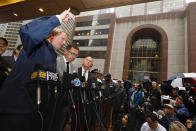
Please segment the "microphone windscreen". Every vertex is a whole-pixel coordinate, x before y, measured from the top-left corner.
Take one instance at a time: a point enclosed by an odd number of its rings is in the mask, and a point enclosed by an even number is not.
[[[44,67],[44,71],[49,71],[55,73],[55,71],[50,67]]]
[[[78,75],[75,71],[73,74],[73,78],[78,78]]]
[[[80,79],[81,82],[85,82],[85,77],[83,76],[81,76]]]
[[[38,63],[36,64],[35,64],[34,68],[35,72],[37,70],[43,70],[43,65],[39,63]]]

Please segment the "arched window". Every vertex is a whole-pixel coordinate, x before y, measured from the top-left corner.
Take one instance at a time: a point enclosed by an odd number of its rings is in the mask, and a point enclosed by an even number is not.
[[[128,75],[128,79],[130,79],[133,81],[141,82],[145,79],[149,79],[155,81],[160,82],[161,73],[160,75],[161,69],[161,48],[161,34],[157,31],[153,29],[149,28],[145,28],[139,30],[134,34],[131,42],[130,55],[129,62]]]

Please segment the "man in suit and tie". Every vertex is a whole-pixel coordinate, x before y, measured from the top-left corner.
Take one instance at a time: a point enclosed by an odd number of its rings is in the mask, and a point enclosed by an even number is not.
[[[71,44],[73,45],[68,45],[65,50],[64,53],[64,55],[59,55],[57,58],[57,74],[58,72],[61,78],[63,77],[63,73],[66,72],[70,74],[74,74],[72,73],[76,72],[76,70],[72,63],[70,62],[72,62],[78,57],[79,49],[77,45],[75,44]]]
[[[57,111],[59,115],[56,115],[54,119],[55,119],[54,125],[56,125],[54,130],[59,131],[65,128],[66,128],[66,123],[67,125],[70,119],[70,116],[74,113],[74,109],[72,109],[70,105],[73,104],[71,99],[71,95],[73,98],[74,91],[73,93],[73,89],[69,89],[70,91],[70,92],[68,91],[64,88],[62,88],[62,92],[60,97],[58,99],[57,107]],[[61,55],[57,56],[56,63],[57,61],[56,71],[59,75],[62,83],[66,82],[64,81],[63,80],[63,76],[64,72],[68,74],[78,73],[76,71],[76,70],[75,66],[71,63],[78,57],[79,50],[78,46],[76,44],[72,44],[67,46],[64,52],[64,55]],[[74,120],[73,122],[75,122]]]
[[[82,67],[79,67],[78,70],[78,75],[81,79],[81,76],[85,77],[85,79],[86,83],[89,79],[90,81],[90,79],[93,74],[90,72],[93,65],[93,58],[89,56],[88,56],[84,58],[83,62]]]
[[[85,102],[83,103],[79,102],[80,107],[76,107],[79,108],[79,112],[77,113],[80,117],[80,125],[77,126],[83,131],[86,131],[88,129],[89,131],[93,131],[95,127],[96,121],[96,116],[93,108],[95,108],[95,104],[92,100],[93,98],[91,97],[95,97],[95,93],[93,89],[92,91],[93,86],[97,86],[97,80],[95,76],[91,71],[93,64],[93,58],[90,56],[88,56],[84,58],[82,66],[78,68],[78,74],[79,78],[81,78],[83,77],[82,81],[85,81],[86,83],[85,85],[89,87],[85,87],[83,94],[84,100]],[[82,107],[84,106],[85,108]]]

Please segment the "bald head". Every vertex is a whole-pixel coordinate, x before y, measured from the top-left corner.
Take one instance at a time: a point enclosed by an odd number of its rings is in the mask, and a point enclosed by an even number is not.
[[[93,58],[89,56],[88,56],[84,58],[83,63],[83,68],[86,70],[91,70],[91,69],[93,65]]]
[[[157,88],[158,84],[156,83],[158,82],[152,81],[152,89],[153,89]]]

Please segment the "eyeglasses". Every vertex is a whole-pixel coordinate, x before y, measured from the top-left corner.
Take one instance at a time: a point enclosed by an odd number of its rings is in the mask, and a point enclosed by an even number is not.
[[[193,123],[191,121],[187,121],[186,124]]]
[[[78,54],[75,53],[70,51],[69,49],[68,52],[72,55],[76,57],[78,57]]]

